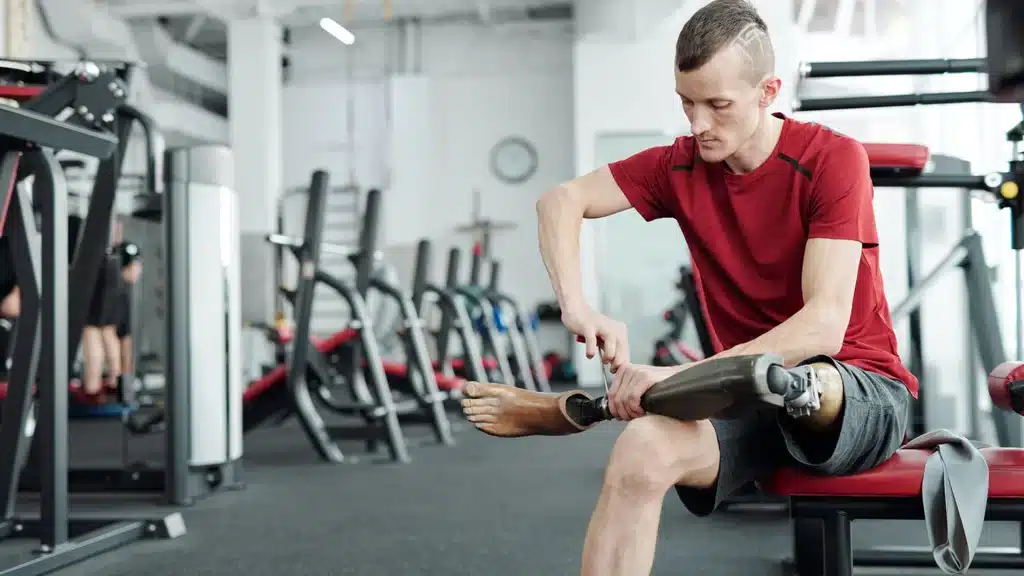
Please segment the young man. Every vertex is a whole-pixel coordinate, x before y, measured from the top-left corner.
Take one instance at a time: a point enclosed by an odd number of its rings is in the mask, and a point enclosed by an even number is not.
[[[612,450],[600,496],[589,526],[582,557],[583,574],[645,574],[652,568],[662,500],[672,488],[695,515],[707,515],[739,489],[783,466],[802,466],[826,475],[857,473],[887,460],[903,441],[910,398],[917,395],[918,382],[901,364],[882,283],[868,159],[860,143],[822,127],[768,112],[780,90],[768,29],[753,7],[743,0],[714,0],[697,12],[685,25],[676,44],[676,89],[693,134],[666,146],[649,149],[557,187],[538,201],[540,247],[568,328],[586,343],[588,358],[600,354],[615,374],[609,397],[613,416],[629,422]],[[703,309],[719,357],[768,353],[782,356],[787,366],[810,365],[826,389],[821,408],[814,416],[795,421],[776,409],[752,410],[748,416],[731,420],[681,421],[643,413],[639,398],[653,384],[684,368],[631,365],[625,326],[587,307],[580,284],[578,236],[582,219],[612,215],[633,207],[647,220],[676,218],[688,245]],[[468,387],[463,411],[479,429],[498,436],[571,433],[555,399],[505,386],[474,383]]]

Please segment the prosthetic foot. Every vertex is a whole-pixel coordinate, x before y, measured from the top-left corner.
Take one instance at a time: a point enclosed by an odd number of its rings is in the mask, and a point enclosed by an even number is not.
[[[464,398],[461,402],[464,414],[475,427],[488,434],[501,437],[517,437],[537,435],[557,436],[578,433],[598,422],[596,407],[591,396],[582,391],[573,391],[557,394],[535,392],[507,385],[470,382],[463,389]],[[585,420],[591,420],[591,425],[579,424]],[[582,409],[593,413],[583,414]]]

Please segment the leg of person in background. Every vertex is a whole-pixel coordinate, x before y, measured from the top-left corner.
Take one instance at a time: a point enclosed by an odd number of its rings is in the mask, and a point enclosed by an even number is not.
[[[104,360],[109,357],[105,343],[104,330],[112,325],[107,318],[111,314],[106,310],[107,288],[107,280],[102,269],[97,280],[82,336],[82,346],[83,366],[81,378],[81,391],[83,395],[82,400],[88,402],[100,402],[105,401],[103,380]]]
[[[104,347],[102,331],[103,327],[90,325],[84,328],[82,338],[83,367],[82,382],[82,390],[85,396],[95,400],[103,391],[102,379],[104,363]]]
[[[131,331],[133,306],[132,291],[141,277],[142,269],[142,263],[138,246],[131,242],[126,241],[120,245],[123,287],[119,300],[119,315],[116,332],[116,336],[119,341],[121,374],[126,375],[131,383],[135,377],[135,373],[133,343]]]
[[[0,317],[9,318],[17,318],[20,314],[20,292],[18,288],[14,287],[9,294],[0,300]]]
[[[107,371],[107,375],[103,382],[107,390],[116,391],[118,388],[119,379],[122,373],[122,368],[121,345],[117,335],[117,330],[116,325],[111,324],[103,327],[101,333],[103,349],[106,362]]]

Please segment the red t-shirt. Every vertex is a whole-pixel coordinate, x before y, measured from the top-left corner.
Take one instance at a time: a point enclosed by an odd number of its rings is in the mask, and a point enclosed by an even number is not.
[[[692,137],[679,137],[672,145],[651,148],[610,165],[611,173],[635,209],[648,221],[667,217],[676,218],[689,247],[698,292],[716,352],[754,340],[793,315],[803,307],[802,268],[807,238],[847,239],[862,242],[863,248],[850,320],[841,349],[835,359],[903,382],[916,399],[919,383],[900,360],[879,266],[878,242],[868,158],[861,143],[814,123],[802,122],[776,114],[785,120],[778,143],[768,160],[749,174],[735,174],[722,164],[701,162]]]

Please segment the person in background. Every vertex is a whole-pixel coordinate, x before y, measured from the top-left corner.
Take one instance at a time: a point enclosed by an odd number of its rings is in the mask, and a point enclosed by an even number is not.
[[[111,248],[111,254],[116,262],[119,276],[113,275],[111,269],[105,266],[99,275],[82,340],[84,366],[80,400],[88,402],[101,403],[106,401],[106,392],[117,392],[122,374],[132,374],[134,369],[133,362],[131,328],[131,289],[142,274],[139,245],[125,240]],[[107,369],[104,379],[104,365]]]
[[[133,289],[140,279],[142,272],[141,252],[137,244],[127,241],[118,245],[115,249],[120,258],[122,286],[118,301],[119,312],[115,335],[118,342],[121,370],[122,374],[132,376],[135,371],[132,333]]]

